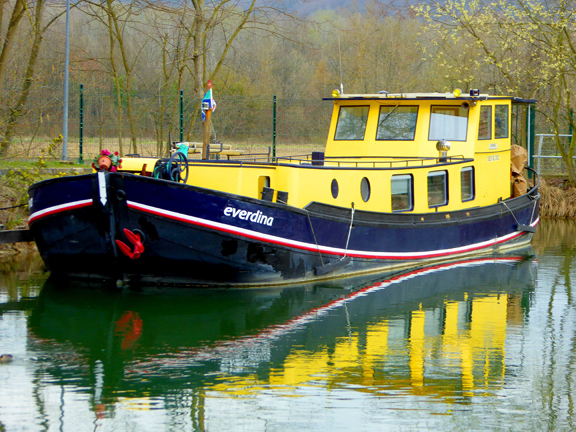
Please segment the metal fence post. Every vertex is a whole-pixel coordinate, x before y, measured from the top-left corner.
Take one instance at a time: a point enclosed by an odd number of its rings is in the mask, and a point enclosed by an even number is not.
[[[179,130],[180,128],[179,142],[183,142],[184,141],[183,136],[184,121],[183,116],[183,90],[180,90],[180,108],[179,106],[180,114],[180,121]]]
[[[66,0],[66,6],[65,35],[66,33],[65,42],[65,49],[64,82],[63,127],[62,161],[67,161],[68,147],[68,129],[69,87],[69,46],[70,24],[70,0]]]
[[[544,135],[540,135],[540,138],[538,148],[538,152],[537,171],[539,175],[541,172],[541,154]]]
[[[83,164],[83,84],[80,84],[79,103],[79,164]]]
[[[535,111],[532,107],[532,104],[528,104],[527,110],[526,127],[527,128],[526,133],[527,144],[528,154],[528,162],[530,168],[534,169],[534,156],[535,126]]]
[[[273,97],[273,126],[272,147],[272,161],[276,163],[276,117],[277,99],[275,94]]]

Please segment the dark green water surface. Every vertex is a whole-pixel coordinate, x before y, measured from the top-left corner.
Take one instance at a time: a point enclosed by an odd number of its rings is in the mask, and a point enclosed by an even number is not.
[[[392,275],[381,275],[302,286],[241,290],[198,290],[159,286],[136,291],[54,280],[43,273],[40,259],[36,255],[0,260],[0,354],[12,354],[13,362],[0,364],[0,431],[372,431],[379,430],[506,431],[575,430],[576,390],[576,301],[571,290],[576,270],[576,226],[573,222],[541,222],[531,249],[501,257],[481,256]]]

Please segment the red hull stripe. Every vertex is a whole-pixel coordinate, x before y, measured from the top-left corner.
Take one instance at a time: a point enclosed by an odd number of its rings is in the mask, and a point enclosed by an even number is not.
[[[29,217],[28,223],[29,225],[33,222],[39,219],[44,217],[62,212],[93,205],[93,199],[85,199],[87,200],[82,200],[54,206],[32,213]]]
[[[258,232],[225,224],[153,207],[127,200],[128,207],[135,210],[207,228],[269,243],[298,249],[324,253],[333,255],[363,258],[404,260],[411,259],[421,259],[448,256],[475,251],[510,241],[525,234],[521,232],[515,232],[492,240],[455,248],[422,252],[381,252],[363,251],[330,247],[297,241]],[[539,222],[539,218],[530,225],[535,227]]]

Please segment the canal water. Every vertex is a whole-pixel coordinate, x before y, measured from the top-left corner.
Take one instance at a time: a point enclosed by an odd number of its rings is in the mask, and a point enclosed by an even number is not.
[[[196,290],[159,286],[133,292],[92,284],[66,283],[47,277],[36,254],[0,260],[0,354],[11,354],[14,361],[0,364],[0,431],[372,431],[376,430],[509,431],[575,430],[576,417],[576,298],[576,223],[543,221],[530,250],[499,257],[481,257],[395,274],[303,286],[246,290]]]

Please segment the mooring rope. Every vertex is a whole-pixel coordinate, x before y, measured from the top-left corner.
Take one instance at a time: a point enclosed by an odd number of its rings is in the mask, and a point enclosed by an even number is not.
[[[509,210],[516,222],[519,226],[521,225],[512,211],[505,202],[506,201],[501,201],[502,204]]]
[[[531,195],[529,196],[534,202],[534,204],[530,220],[530,224],[532,224],[533,220],[533,218],[536,208],[538,202],[538,198],[541,196],[538,194],[535,196]]]
[[[351,219],[349,228],[348,237],[346,243],[344,258],[347,256],[347,251],[349,243],[350,236],[351,234],[351,230],[353,225],[355,209],[354,207],[354,203],[352,203],[352,208]]]
[[[350,224],[346,243],[344,256],[340,259],[343,260],[347,255],[347,251],[351,234],[354,218],[355,209],[354,207],[354,203],[352,203],[352,208]],[[311,230],[318,252],[322,265],[323,267],[324,263],[315,234],[310,217],[309,211],[305,208],[302,210],[306,211]]]
[[[9,207],[1,208],[0,209],[1,210],[5,210],[21,207],[28,205],[26,204],[21,204],[19,205]]]
[[[324,263],[323,260],[319,247],[315,234],[313,228],[309,213],[307,209],[306,208],[302,209],[305,210],[307,215],[308,219],[311,229],[315,243],[317,247],[317,250],[323,267]]]
[[[534,204],[531,215],[530,220],[529,227],[533,222],[533,218],[536,207],[538,201],[537,200],[539,196],[535,196],[529,195],[529,198],[533,200]],[[510,212],[518,225],[518,226],[522,225],[518,220],[515,215],[506,203],[504,200],[500,201]]]

